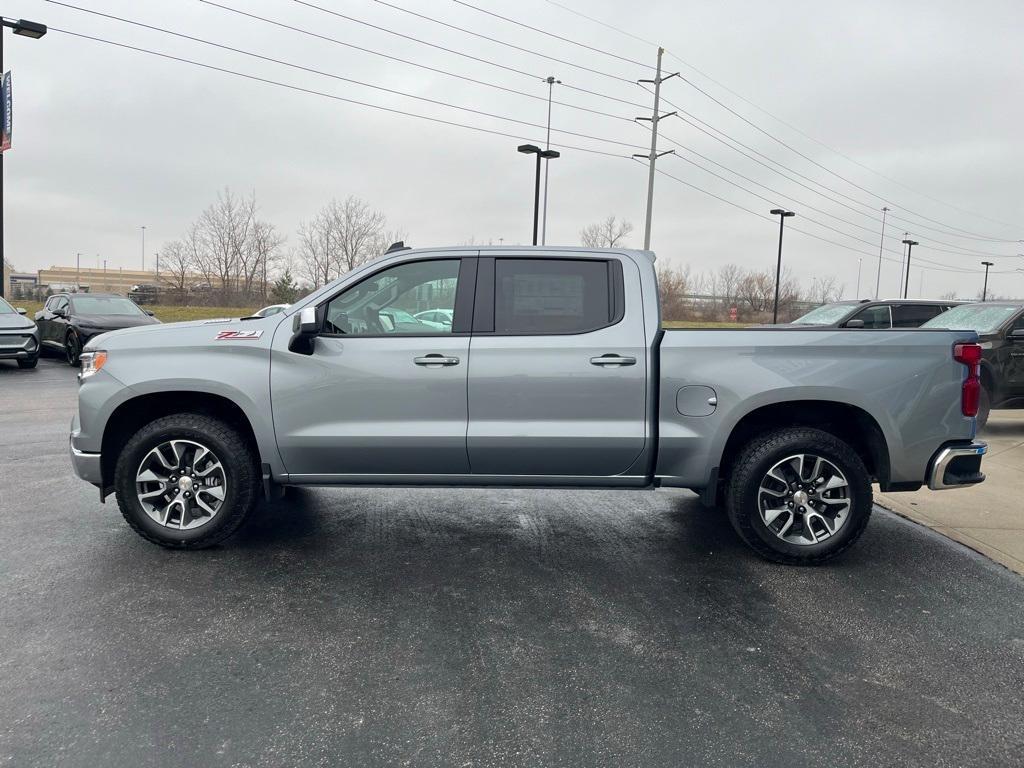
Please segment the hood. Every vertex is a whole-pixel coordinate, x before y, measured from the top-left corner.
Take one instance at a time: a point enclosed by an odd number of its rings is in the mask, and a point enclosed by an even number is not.
[[[35,324],[30,318],[15,313],[0,314],[0,330],[25,330],[33,328]]]
[[[76,315],[73,319],[78,326],[85,328],[96,328],[104,331],[159,324],[156,318],[145,315],[140,316],[128,315]]]
[[[260,337],[269,339],[278,323],[286,316],[283,312],[268,317],[245,320],[225,318],[155,324],[117,329],[89,338],[86,349],[107,348],[141,348],[157,346],[204,346],[214,342],[221,331],[238,331],[261,330]]]

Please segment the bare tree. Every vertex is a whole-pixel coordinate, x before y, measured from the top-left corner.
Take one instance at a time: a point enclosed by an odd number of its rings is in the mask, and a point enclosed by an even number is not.
[[[184,294],[188,288],[187,282],[195,267],[194,254],[186,243],[180,240],[174,240],[165,244],[160,254],[161,265],[169,276],[172,289],[180,294]]]
[[[614,215],[609,215],[603,222],[591,224],[583,228],[580,232],[580,236],[582,245],[589,248],[610,248],[622,246],[628,236],[633,230],[633,224],[626,220],[617,220]]]
[[[684,319],[688,309],[686,299],[690,280],[689,267],[680,268],[669,265],[658,266],[657,276],[662,315],[662,319],[673,320]]]
[[[268,293],[268,276],[283,257],[281,250],[286,238],[276,231],[275,226],[268,222],[256,219],[253,224],[251,231],[251,244],[248,250],[251,254],[246,263],[247,269],[245,275],[245,294],[253,294],[252,286],[254,280],[258,279],[260,283],[259,292],[265,300]]]
[[[845,286],[838,283],[834,275],[813,278],[811,286],[806,298],[812,302],[823,304],[835,302],[841,299]]]
[[[240,289],[239,281],[249,268],[253,256],[249,247],[256,208],[254,194],[247,198],[235,196],[228,187],[218,195],[217,201],[205,210],[198,221],[203,240],[205,255],[211,267],[209,271],[217,277],[223,298]]]
[[[350,196],[343,201],[333,200],[321,209],[313,219],[299,226],[299,272],[316,286],[325,284],[336,277],[357,268],[370,259],[382,254],[391,243],[403,237],[400,232],[388,230],[386,216],[381,212],[370,208],[366,202],[354,196]]]

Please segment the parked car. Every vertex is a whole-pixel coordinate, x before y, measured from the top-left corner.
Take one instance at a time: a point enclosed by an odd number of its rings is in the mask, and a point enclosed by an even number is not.
[[[112,330],[159,323],[152,313],[142,309],[127,297],[110,294],[97,294],[61,293],[49,297],[42,310],[36,313],[35,318],[40,333],[42,348],[61,353],[70,365],[77,366],[82,348],[93,337]]]
[[[12,307],[5,299],[0,298],[0,360],[15,360],[20,368],[27,369],[36,367],[40,351],[40,338],[39,331],[35,323],[25,317],[25,309]]]
[[[980,401],[978,417],[979,428],[988,422],[990,408],[1024,408],[1024,302],[987,302],[961,305],[926,323],[923,327],[955,330],[969,329],[979,333],[982,348]]]
[[[75,472],[99,488],[101,499],[113,492],[129,525],[148,540],[167,547],[198,548],[221,542],[241,525],[259,497],[296,485],[592,487],[630,489],[681,487],[697,491],[708,506],[721,502],[740,537],[762,556],[786,563],[822,563],[859,539],[872,511],[872,481],[888,492],[979,484],[984,444],[974,440],[981,351],[974,331],[896,329],[883,335],[828,328],[661,330],[653,253],[626,249],[472,248],[398,251],[356,269],[301,300],[292,315],[128,329],[105,335],[87,346],[69,445]],[[412,334],[382,317],[401,317],[410,299],[455,283],[452,327]]]
[[[287,309],[292,305],[289,304],[276,304],[267,306],[253,313],[252,317],[268,317],[279,313]]]
[[[440,328],[451,327],[453,320],[453,314],[452,310],[446,309],[432,309],[415,313],[414,316],[419,321],[433,325]]]
[[[900,328],[915,328],[955,306],[958,302],[948,301],[908,300],[890,300],[874,301],[865,299],[831,303],[818,307],[793,321],[790,325],[842,328],[883,329]]]
[[[159,287],[151,284],[138,284],[132,286],[129,292],[129,298],[138,304],[156,304],[159,297]]]

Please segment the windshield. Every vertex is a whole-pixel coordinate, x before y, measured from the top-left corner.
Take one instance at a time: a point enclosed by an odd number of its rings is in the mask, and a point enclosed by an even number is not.
[[[73,310],[75,314],[90,315],[103,315],[136,316],[144,313],[133,302],[125,298],[116,297],[76,296],[72,301]]]
[[[936,328],[954,330],[973,330],[981,334],[994,332],[1021,308],[1016,306],[1005,306],[978,304],[969,304],[955,307],[923,324],[921,328]]]
[[[17,314],[13,307],[9,304],[2,298],[0,298],[0,315],[9,314]]]
[[[850,312],[854,305],[846,304],[827,304],[817,308],[791,322],[792,324],[807,325],[827,325],[835,323],[841,320]]]

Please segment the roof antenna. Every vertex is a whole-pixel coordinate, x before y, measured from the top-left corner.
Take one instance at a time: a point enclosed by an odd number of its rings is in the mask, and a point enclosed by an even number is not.
[[[385,255],[395,252],[406,250],[410,250],[412,248],[405,246],[404,241],[397,241],[389,246],[385,252]]]

